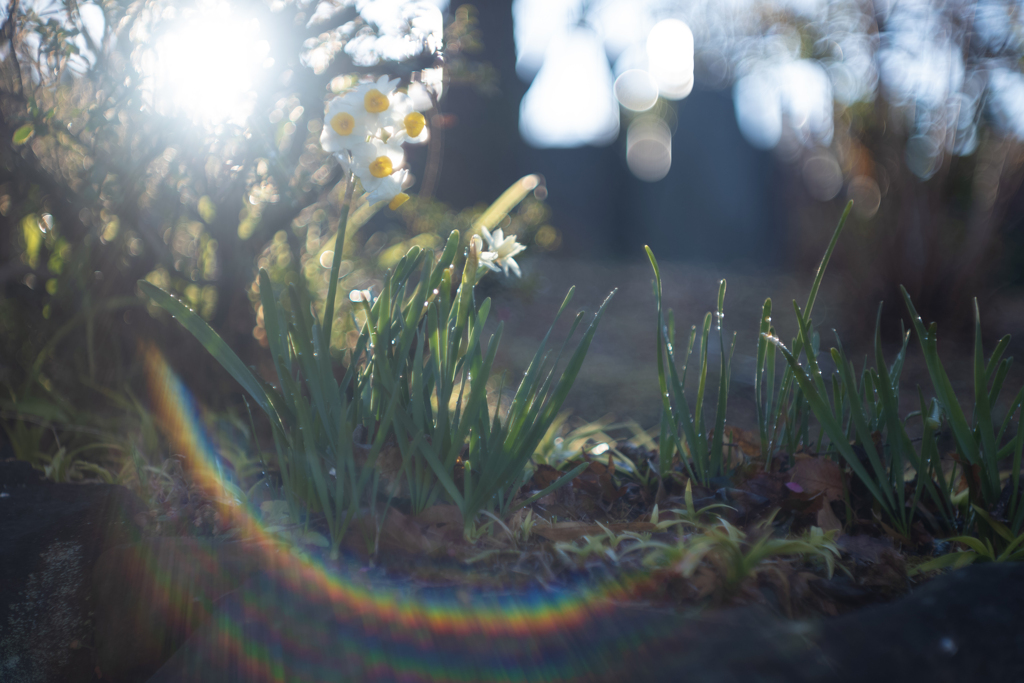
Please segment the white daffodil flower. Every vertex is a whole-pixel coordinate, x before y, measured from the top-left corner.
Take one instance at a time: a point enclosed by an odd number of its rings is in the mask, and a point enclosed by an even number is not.
[[[400,169],[404,161],[403,142],[421,142],[426,140],[425,117],[416,110],[409,95],[395,91],[400,80],[382,76],[377,81],[360,83],[329,103],[321,135],[321,144],[324,150],[336,154],[345,172],[357,175],[371,205],[387,200],[391,209],[395,209],[410,198],[402,190],[409,178],[408,171]]]
[[[504,237],[502,229],[496,229],[493,234],[481,226],[481,234],[488,245],[488,253],[494,253],[493,259],[485,259],[481,254],[481,263],[495,272],[501,269],[507,277],[511,268],[517,277],[521,277],[521,269],[513,257],[525,250],[525,246],[518,243],[514,235]]]
[[[367,200],[370,205],[383,201],[388,201],[391,209],[395,209],[409,199],[408,195],[402,192],[403,186],[408,178],[409,173],[407,169],[403,169],[381,179],[373,185],[373,189],[368,189]]]
[[[396,93],[392,98],[392,106],[390,110],[391,131],[393,136],[400,141],[417,144],[426,142],[428,135],[425,116],[421,112],[417,111],[413,99],[404,93]]]
[[[380,187],[382,183],[396,173],[404,160],[404,152],[400,144],[390,141],[386,143],[377,139],[356,146],[352,149],[353,171],[359,179],[365,191],[372,194]],[[401,184],[404,180],[404,175],[398,182],[398,191],[401,191]]]
[[[374,123],[368,115],[363,107],[344,97],[336,97],[329,103],[321,135],[321,145],[325,151],[345,156],[344,152],[351,150],[354,144],[364,143],[372,133],[371,127]]]
[[[352,146],[351,153],[358,173],[358,167],[369,167],[377,160],[382,165],[382,169],[388,167],[381,157],[387,158],[391,165],[393,172],[404,163],[404,151],[400,142],[390,139],[386,142],[377,137],[365,142]],[[369,172],[380,177],[381,170],[374,174],[372,170]]]
[[[368,84],[362,84],[353,90],[361,96],[363,105],[366,111],[373,114],[380,114],[388,110],[392,104],[390,98],[401,79],[390,79],[385,75],[379,78],[376,83]]]

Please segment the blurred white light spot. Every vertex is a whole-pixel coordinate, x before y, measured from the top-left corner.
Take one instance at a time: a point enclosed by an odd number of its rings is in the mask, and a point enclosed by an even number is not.
[[[359,31],[345,43],[344,50],[358,66],[375,66],[382,61],[406,61],[423,54],[428,55],[440,50],[443,38],[443,16],[437,4],[420,0],[361,0],[356,4],[362,20],[376,27],[376,31]]]
[[[774,148],[781,138],[782,128],[782,115],[779,92],[769,80],[762,77],[758,72],[741,78],[735,83],[733,95],[737,121],[744,138],[754,147],[765,150]]]
[[[79,4],[79,13],[84,29],[89,35],[93,42],[98,45],[102,43],[105,27],[105,16],[102,9],[94,3],[89,2]]]
[[[537,74],[545,60],[548,48],[560,41],[566,29],[576,23],[582,10],[582,0],[514,0],[512,4],[513,27],[516,50],[516,72],[522,80],[529,81]]]
[[[860,175],[851,180],[847,189],[847,197],[854,202],[853,210],[860,218],[867,219],[873,217],[880,207],[881,193],[878,183],[869,176]]]
[[[803,168],[803,180],[810,195],[819,201],[828,201],[834,198],[842,188],[843,177],[841,168],[833,156],[825,151],[809,157],[805,162]]]
[[[326,250],[320,255],[319,261],[320,265],[324,268],[330,268],[332,265],[334,254],[334,250]]]
[[[734,100],[738,124],[744,136],[753,146],[764,149],[773,148],[781,139],[784,120],[804,144],[831,144],[833,132],[833,104],[831,83],[825,70],[818,64],[809,60],[798,60],[761,68],[739,79],[734,87]]]
[[[992,105],[1001,126],[1016,136],[1020,140],[1024,140],[1024,77],[1021,73],[1004,68],[993,69],[990,75],[990,81],[993,94],[993,100]]]
[[[269,44],[260,38],[258,20],[241,18],[225,3],[205,3],[196,11],[184,16],[183,21],[157,42],[150,75],[153,79],[155,104],[165,112],[183,111],[195,119],[210,123],[228,122],[241,124],[247,119],[255,98],[254,88],[259,69],[269,53]]]
[[[575,29],[550,45],[542,66],[531,86],[523,98],[520,107],[520,131],[526,142],[535,147],[574,147],[588,144],[603,145],[614,141],[618,134],[619,112],[612,90],[612,76],[601,42],[591,30]]]
[[[668,126],[662,119],[652,116],[645,116],[635,120],[627,130],[627,164],[631,172],[639,179],[648,182],[655,182],[664,178],[671,168],[671,132]]]
[[[953,92],[957,91],[963,82],[965,70],[960,46],[951,41],[948,29],[943,24],[937,10],[924,3],[908,3],[906,7],[897,5],[898,12],[886,33],[888,38],[877,58],[889,100],[898,105],[916,101],[928,107],[937,107]]]
[[[657,23],[650,31],[646,44],[651,74],[658,84],[662,96],[675,100],[684,98],[691,92],[693,85],[693,60],[694,46],[693,35],[689,27],[683,22],[677,19],[666,19]]]
[[[635,44],[642,43],[651,27],[650,13],[646,11],[634,0],[604,0],[588,9],[588,21],[593,25],[604,42],[607,51],[613,58]]]
[[[628,109],[636,111],[644,111],[653,107],[657,101],[659,93],[658,85],[648,72],[638,69],[631,69],[622,73],[616,80],[614,84],[615,95],[621,105]]]

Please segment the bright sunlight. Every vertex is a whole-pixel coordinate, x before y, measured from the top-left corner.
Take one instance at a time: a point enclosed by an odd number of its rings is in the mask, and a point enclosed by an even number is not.
[[[263,68],[270,65],[268,58],[269,44],[261,38],[258,20],[242,17],[226,3],[212,2],[200,6],[198,10],[182,14],[180,21],[157,41],[150,72],[153,79],[153,98],[157,109],[168,114],[180,113],[207,124],[244,123],[251,111],[255,94],[254,87]]]

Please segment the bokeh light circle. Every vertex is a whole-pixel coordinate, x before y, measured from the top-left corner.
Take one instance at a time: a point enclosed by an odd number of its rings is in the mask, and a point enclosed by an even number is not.
[[[662,96],[668,99],[677,100],[686,97],[692,90],[694,79],[694,41],[692,32],[685,22],[677,19],[666,19],[657,23],[650,31],[646,44],[651,74],[657,83]]]
[[[860,218],[865,219],[873,217],[879,209],[881,200],[881,192],[878,184],[872,177],[864,175],[858,175],[851,180],[847,188],[847,197],[854,202],[853,210]]]
[[[635,111],[645,111],[654,106],[658,99],[659,93],[658,84],[648,72],[640,69],[629,69],[618,76],[614,84],[614,91],[616,98],[623,107]]]
[[[803,180],[809,194],[818,201],[828,201],[836,197],[842,188],[843,180],[842,170],[834,157],[830,153],[823,151],[809,157],[803,164]]]
[[[637,178],[646,182],[655,182],[664,178],[671,168],[671,132],[668,126],[662,119],[652,116],[645,116],[634,121],[627,130],[627,147],[626,158],[629,169]]]

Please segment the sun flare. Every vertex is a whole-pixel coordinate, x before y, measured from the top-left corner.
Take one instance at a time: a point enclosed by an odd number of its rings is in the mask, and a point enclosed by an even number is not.
[[[254,90],[268,61],[269,44],[262,38],[258,21],[241,16],[225,3],[207,3],[188,15],[184,14],[174,27],[157,40],[153,56],[152,70],[154,102],[159,110],[169,114],[179,113],[208,124],[243,123],[251,112],[255,96]]]

